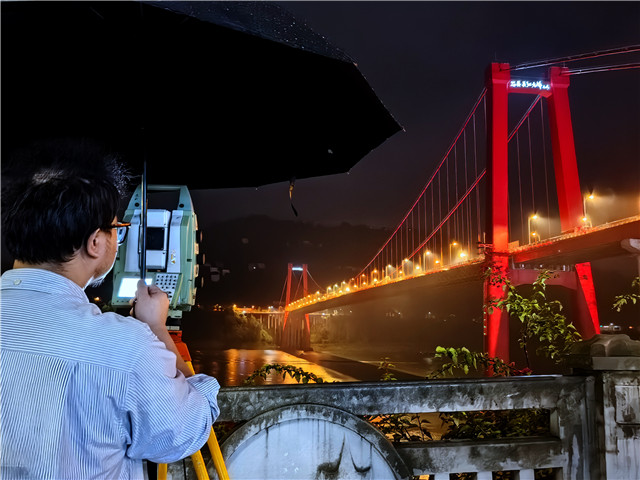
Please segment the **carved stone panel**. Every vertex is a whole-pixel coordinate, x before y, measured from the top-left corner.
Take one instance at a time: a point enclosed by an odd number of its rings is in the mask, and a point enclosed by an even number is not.
[[[252,419],[231,434],[221,447],[230,477],[235,480],[300,479],[310,480],[337,479],[401,479],[409,477],[406,467],[393,447],[380,432],[363,420],[342,410],[320,405],[299,404],[268,411]]]

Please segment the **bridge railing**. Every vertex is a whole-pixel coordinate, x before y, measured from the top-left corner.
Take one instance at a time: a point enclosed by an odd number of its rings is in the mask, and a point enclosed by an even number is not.
[[[494,471],[511,471],[514,479],[534,478],[538,470],[551,470],[552,478],[575,479],[610,478],[640,478],[640,343],[621,352],[631,356],[606,357],[605,347],[587,343],[587,355],[576,356],[584,369],[581,374],[482,379],[462,379],[410,382],[377,382],[287,385],[223,388],[220,393],[221,421],[235,422],[239,425],[222,444],[222,450],[232,479],[329,478],[427,478],[441,480],[457,473],[471,473],[471,478],[491,479]],[[461,412],[517,409],[544,409],[550,411],[550,435],[532,437],[392,443],[362,417],[383,414],[425,414],[436,412]],[[626,336],[603,335],[598,338]]]
[[[328,425],[317,428],[325,432],[321,441],[313,444],[311,449],[325,452],[314,465],[307,465],[304,451],[294,462],[299,470],[316,473],[323,464],[335,462],[338,457],[327,444],[347,438],[354,444],[350,449],[359,451],[371,445],[379,451],[378,457],[359,459],[359,465],[383,470],[376,463],[387,461],[396,478],[426,475],[447,478],[450,473],[475,473],[478,478],[491,478],[491,471],[520,471],[520,478],[532,478],[535,469],[557,469],[562,472],[562,478],[588,478],[589,464],[595,453],[589,425],[593,423],[594,390],[592,377],[542,376],[538,377],[499,379],[472,379],[445,381],[366,383],[344,383],[324,385],[289,385],[222,389],[220,395],[221,421],[246,422],[252,434],[237,434],[222,445],[232,478],[252,478],[252,469],[247,471],[245,463],[253,465],[260,459],[248,458],[241,452],[251,443],[264,443],[266,459],[291,458],[296,443],[307,443],[308,439],[297,438],[305,421],[323,422]],[[391,444],[380,434],[360,435],[352,433],[366,429],[360,416],[441,412],[540,408],[550,410],[553,436],[495,440],[414,442]],[[281,478],[283,467],[278,460],[276,465],[261,466],[273,475],[260,478]],[[260,435],[275,437],[252,425],[256,422],[264,427],[264,431],[275,430],[280,443],[259,439]],[[342,414],[336,416],[335,408]]]

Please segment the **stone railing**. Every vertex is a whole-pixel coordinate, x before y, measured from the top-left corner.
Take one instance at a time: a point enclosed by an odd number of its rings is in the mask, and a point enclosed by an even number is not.
[[[221,421],[234,421],[241,425],[220,445],[231,479],[384,479],[417,478],[444,479],[453,473],[471,473],[478,479],[491,479],[494,471],[514,471],[514,479],[533,479],[537,469],[553,469],[555,478],[574,479],[640,479],[640,342],[631,342],[625,335],[599,335],[577,347],[572,362],[575,368],[574,375],[537,376],[482,379],[461,379],[413,382],[346,383],[224,388],[220,393]],[[391,443],[361,415],[527,409],[546,408],[550,413],[551,432],[549,436],[475,440],[459,440]],[[211,478],[217,478],[214,467],[209,463],[208,468]]]

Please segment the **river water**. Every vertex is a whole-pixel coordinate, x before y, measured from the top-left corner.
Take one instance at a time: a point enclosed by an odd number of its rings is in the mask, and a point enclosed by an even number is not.
[[[235,349],[217,350],[199,346],[189,348],[195,372],[215,376],[222,386],[241,386],[246,378],[266,364],[275,364],[292,365],[321,377],[325,382],[378,381],[385,372],[379,368],[382,358],[387,357],[393,365],[389,370],[397,380],[422,380],[433,367],[431,359],[404,352],[398,347],[382,351],[340,346],[328,346],[321,351],[295,352],[290,353],[275,349]],[[260,380],[255,383],[278,384],[298,383],[288,375],[284,380],[281,375],[270,374],[264,382]]]

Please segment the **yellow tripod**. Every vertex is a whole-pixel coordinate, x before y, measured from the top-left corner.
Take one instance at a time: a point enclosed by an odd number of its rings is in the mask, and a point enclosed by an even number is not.
[[[207,442],[211,455],[219,480],[229,480],[229,477],[216,436],[212,428]],[[169,331],[179,352],[193,374],[195,374],[187,346],[181,339],[182,331]],[[201,450],[191,455],[191,458],[196,474],[198,480],[209,480],[209,476],[203,458]],[[167,480],[167,464],[158,464],[158,480]]]

